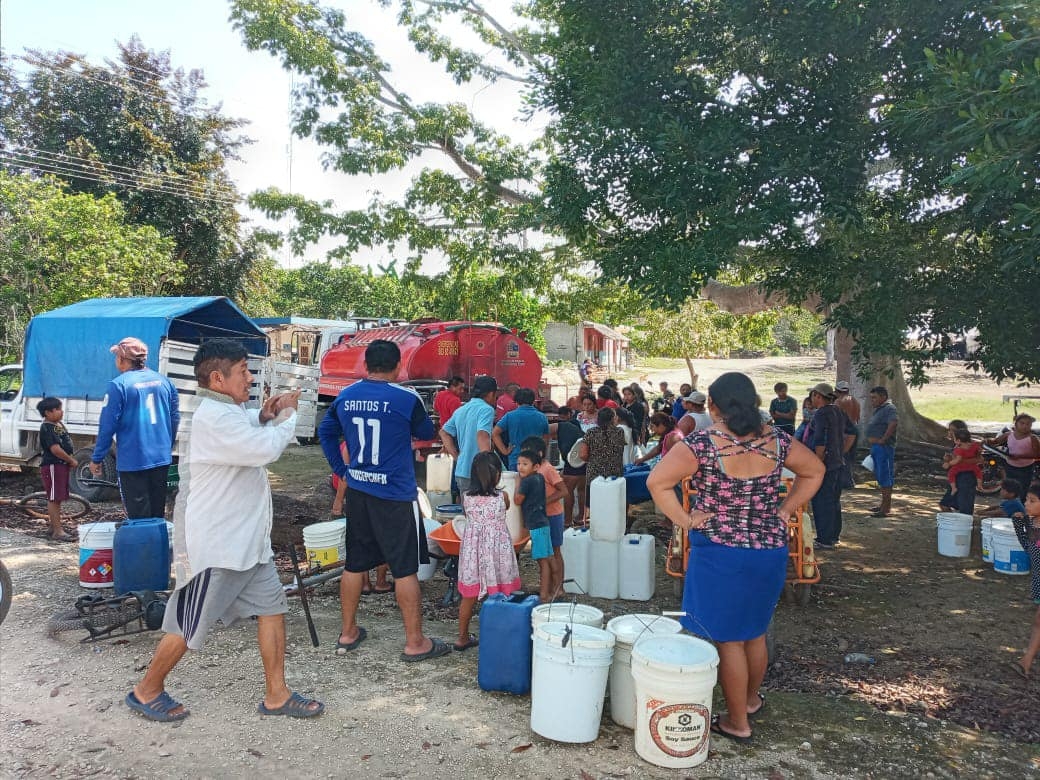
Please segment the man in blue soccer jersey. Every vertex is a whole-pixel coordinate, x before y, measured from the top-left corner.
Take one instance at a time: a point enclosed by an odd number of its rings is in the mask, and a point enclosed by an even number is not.
[[[410,662],[438,657],[450,652],[451,647],[440,639],[425,637],[422,630],[421,593],[417,575],[419,563],[429,562],[425,531],[418,505],[411,439],[434,439],[435,428],[418,394],[408,388],[395,384],[401,357],[398,345],[387,340],[375,340],[366,348],[365,361],[368,377],[341,390],[319,427],[318,435],[325,455],[333,471],[347,482],[346,511],[347,518],[345,571],[341,581],[342,630],[335,649],[339,656],[356,648],[368,635],[356,622],[357,609],[368,570],[386,562],[395,579],[395,592],[404,623],[406,639],[401,659]],[[346,444],[349,466],[342,456],[339,446],[341,438]]]
[[[98,434],[90,468],[93,476],[102,476],[102,464],[115,438],[117,449],[116,461],[121,495],[128,518],[163,518],[165,511],[168,473],[180,419],[178,392],[169,379],[145,365],[148,354],[148,346],[137,338],[127,337],[111,347],[119,375],[109,383],[100,417]]]

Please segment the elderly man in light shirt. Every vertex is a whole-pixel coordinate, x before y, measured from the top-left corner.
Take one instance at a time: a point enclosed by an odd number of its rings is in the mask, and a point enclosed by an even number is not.
[[[259,646],[267,689],[257,708],[260,714],[305,717],[320,715],[325,705],[288,690],[284,675],[286,599],[274,565],[270,539],[273,511],[266,465],[277,460],[294,437],[298,392],[273,396],[259,409],[246,409],[253,377],[248,368],[246,350],[236,341],[216,338],[200,346],[193,360],[201,399],[193,416],[187,456],[180,463],[180,489],[175,507],[174,554],[176,588],[167,605],[163,625],[165,633],[144,677],[124,699],[128,706],[150,720],[169,722],[185,719],[189,711],[165,691],[164,680],[188,649],[200,650],[212,625],[219,620],[226,626],[242,618],[257,617]]]

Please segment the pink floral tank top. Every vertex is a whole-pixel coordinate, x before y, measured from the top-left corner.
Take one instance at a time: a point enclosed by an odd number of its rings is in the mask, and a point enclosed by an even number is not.
[[[694,431],[683,440],[699,461],[699,469],[691,478],[697,491],[694,501],[695,508],[714,515],[700,531],[712,542],[729,546],[756,549],[773,549],[787,546],[787,524],[776,514],[780,503],[782,469],[791,441],[789,434],[774,428],[760,438],[744,441],[715,429]],[[732,477],[724,472],[723,459],[729,456],[753,452],[775,462],[775,469],[762,476],[747,478]],[[717,446],[712,435],[727,441],[725,445]]]

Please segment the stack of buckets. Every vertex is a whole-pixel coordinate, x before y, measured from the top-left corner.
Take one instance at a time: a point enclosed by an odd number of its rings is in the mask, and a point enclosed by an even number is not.
[[[711,643],[679,633],[681,626],[676,621],[656,615],[628,615],[614,619],[602,630],[602,613],[591,606],[554,604],[536,607],[532,613],[533,635],[533,657],[531,729],[545,738],[568,743],[592,742],[597,738],[609,680],[612,719],[620,726],[635,729],[635,750],[643,759],[662,767],[689,768],[707,759],[713,689],[717,680],[718,655]]]
[[[562,552],[568,581],[564,585],[565,592],[586,594],[597,598],[637,600],[644,601],[653,597],[655,585],[655,537],[648,534],[626,534],[626,481],[619,477],[598,477],[592,481],[590,489],[590,529],[572,528],[565,531]]]
[[[316,566],[323,566],[336,563],[345,560],[346,550],[345,537],[347,518],[340,518],[332,521],[316,523],[303,527],[303,539],[309,564]]]
[[[996,572],[1009,575],[1028,574],[1030,570],[1028,556],[1020,544],[1010,519],[996,518],[984,518],[981,522],[981,545],[983,560],[992,563]],[[970,553],[973,524],[973,516],[959,513],[937,513],[938,554],[949,557],[968,557]]]

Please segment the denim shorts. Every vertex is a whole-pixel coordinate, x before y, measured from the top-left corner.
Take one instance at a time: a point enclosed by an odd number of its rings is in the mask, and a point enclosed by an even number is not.
[[[879,487],[886,488],[891,488],[894,484],[894,447],[885,445],[875,444],[871,446],[871,454],[874,464],[874,471]]]

